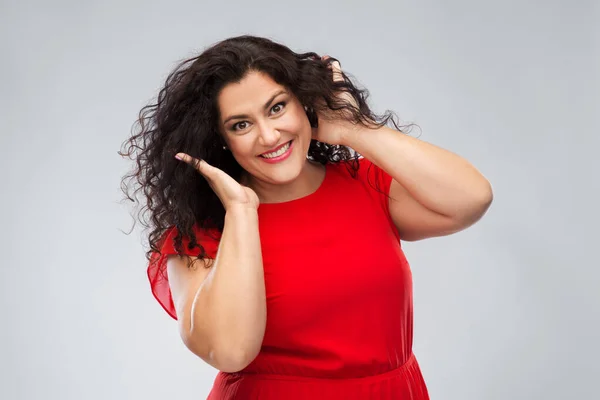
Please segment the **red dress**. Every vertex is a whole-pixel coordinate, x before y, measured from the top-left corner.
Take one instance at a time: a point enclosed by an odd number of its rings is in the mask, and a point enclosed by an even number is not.
[[[389,215],[388,199],[391,177],[363,157],[357,179],[351,176],[344,163],[327,165],[325,180],[317,191],[306,197],[283,203],[260,205],[258,212],[267,301],[267,322],[265,335],[260,353],[248,367],[237,373],[218,373],[208,400],[236,399],[286,400],[305,399],[344,400],[361,399],[428,400],[428,393],[417,362],[412,352],[413,329],[412,279],[409,265],[401,249],[399,235]],[[175,233],[172,228],[162,246],[163,255],[154,257],[149,264],[148,273],[154,295],[169,314],[176,318],[166,275],[165,262],[167,254],[175,254],[172,239]],[[214,257],[219,243],[198,231],[208,254]]]

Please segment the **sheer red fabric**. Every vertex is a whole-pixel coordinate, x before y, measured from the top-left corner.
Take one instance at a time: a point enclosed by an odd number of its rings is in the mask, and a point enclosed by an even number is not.
[[[161,253],[152,253],[150,259],[147,269],[147,273],[153,295],[159,303],[172,318],[177,319],[176,312],[173,302],[169,285],[166,264],[168,256],[177,254],[174,239],[178,231],[172,226],[163,236],[160,246]],[[218,248],[218,240],[216,240],[221,234],[217,231],[213,230],[207,232],[194,227],[194,231],[197,238],[197,242],[202,244],[208,257],[215,259]],[[182,240],[182,249],[185,254],[192,256],[198,256],[200,252],[199,247],[189,251],[188,247],[190,240],[184,236]]]
[[[400,238],[390,217],[388,196],[392,177],[363,157],[357,179],[352,178],[344,163],[327,165],[325,179],[317,191],[301,199],[275,204],[261,204],[258,211],[267,301],[267,325],[261,352],[249,366],[237,373],[218,373],[208,399],[290,399],[397,399],[428,400],[428,394],[418,363],[412,352],[413,331],[412,278],[409,265],[401,248]],[[176,318],[170,294],[165,265],[168,254],[175,254],[172,241],[176,231],[169,230],[162,245],[163,254],[154,256],[149,265],[148,272],[153,293],[159,302],[172,317]],[[218,241],[199,231],[202,243],[213,258],[218,248]]]

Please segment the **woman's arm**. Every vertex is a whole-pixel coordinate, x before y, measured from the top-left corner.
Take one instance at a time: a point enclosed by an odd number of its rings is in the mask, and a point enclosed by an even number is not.
[[[260,202],[255,192],[249,188],[241,185],[223,171],[183,153],[178,153],[176,157],[192,166],[206,178],[210,186],[221,201],[225,210],[224,227],[216,257],[209,270],[203,265],[207,260],[194,260],[194,268],[188,269],[187,260],[171,256],[167,265],[173,299],[178,317],[182,339],[189,349],[215,368],[225,372],[236,372],[246,367],[259,353],[266,328],[266,296],[257,211]]]
[[[188,269],[187,260],[174,256],[170,257],[168,264],[169,281],[178,317],[181,337],[188,348],[212,366],[224,372],[236,372],[246,367],[259,353],[264,335],[266,322],[266,301],[263,268],[258,226],[257,210],[237,206],[226,213],[224,227],[217,256],[209,269],[204,267],[204,260],[195,259],[194,268]]]
[[[417,240],[429,237],[445,235],[462,230],[478,221],[488,209],[493,199],[493,192],[489,182],[476,168],[463,158],[439,147],[401,133],[388,127],[372,129],[357,126],[349,130],[343,138],[343,144],[352,148],[391,175],[393,179],[390,190],[390,213],[403,240]]]

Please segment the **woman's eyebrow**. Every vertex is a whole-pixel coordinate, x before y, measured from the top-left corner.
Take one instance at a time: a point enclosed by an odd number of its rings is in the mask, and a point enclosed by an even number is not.
[[[263,108],[266,110],[276,97],[287,92],[286,90],[280,90],[273,95],[272,95],[264,105]],[[236,119],[248,118],[248,115],[242,114],[238,115],[233,115],[224,120],[223,124],[226,124],[229,120]]]

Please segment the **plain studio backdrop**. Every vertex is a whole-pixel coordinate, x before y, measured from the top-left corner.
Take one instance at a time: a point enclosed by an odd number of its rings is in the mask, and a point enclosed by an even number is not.
[[[592,1],[297,1],[175,2],[143,1],[2,1],[0,8],[0,119],[2,184],[0,378],[0,398],[8,400],[35,399],[204,399],[217,371],[189,352],[180,340],[176,326],[151,295],[146,275],[145,242],[138,228],[127,237],[132,222],[127,205],[120,204],[119,178],[132,166],[117,155],[141,107],[154,97],[175,63],[226,37],[248,33],[270,37],[298,51],[314,51],[336,57],[357,82],[370,90],[372,107],[378,112],[394,109],[402,120],[420,125],[412,134],[468,158],[492,183],[496,199],[485,217],[472,228],[452,236],[402,244],[414,272],[415,320],[415,350],[433,399],[586,399],[599,397],[600,279],[598,255],[600,144],[597,119],[599,108],[599,4]]]

